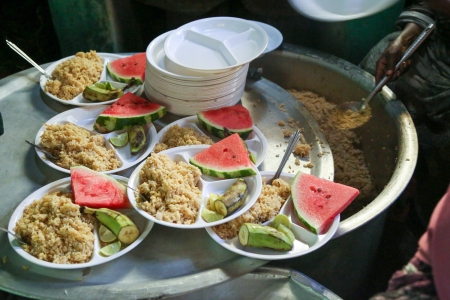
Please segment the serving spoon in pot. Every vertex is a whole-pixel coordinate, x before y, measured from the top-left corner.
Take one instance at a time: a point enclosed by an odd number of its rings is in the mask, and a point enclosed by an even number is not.
[[[368,107],[369,103],[374,97],[384,86],[388,81],[390,77],[384,76],[369,94],[368,96],[361,101],[345,102],[338,104],[330,115],[330,118],[336,126],[342,129],[352,129],[360,126],[367,122],[370,117],[370,113],[366,113],[365,111]],[[398,70],[403,63],[410,57],[431,33],[434,29],[436,25],[432,24],[428,25],[416,39],[405,52],[403,56],[397,64],[396,64],[394,72]]]

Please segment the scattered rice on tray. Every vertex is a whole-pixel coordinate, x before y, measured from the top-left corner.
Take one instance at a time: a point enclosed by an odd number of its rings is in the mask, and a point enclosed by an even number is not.
[[[153,151],[157,153],[162,151],[168,149],[181,146],[194,145],[211,145],[214,143],[212,139],[205,135],[199,133],[192,128],[180,127],[177,123],[168,129],[164,135],[161,143],[157,143]]]
[[[140,198],[136,199],[138,207],[158,219],[172,223],[189,225],[195,223],[198,215],[200,206],[202,199],[202,192],[197,186],[199,180],[202,172],[196,167],[183,161],[177,162],[173,161],[169,156],[159,153],[153,153],[146,161],[139,174],[141,183],[137,189],[150,202],[144,201]]]
[[[94,219],[80,213],[79,206],[72,202],[72,194],[59,191],[44,195],[42,199],[36,200],[26,207],[22,216],[16,224],[14,231],[26,241],[32,244],[22,246],[24,250],[39,259],[50,262],[60,264],[71,264],[84,263],[90,261],[93,253],[94,245]]]
[[[364,160],[364,153],[359,147],[360,143],[360,139],[354,131],[350,130],[343,130],[335,127],[329,118],[330,113],[337,106],[329,102],[323,97],[309,91],[300,91],[292,89],[288,91],[301,102],[316,119],[330,147],[333,154],[334,164],[334,181],[343,184],[356,188],[360,191],[360,195],[348,206],[341,215],[341,219],[351,216],[374,199],[375,193],[375,188],[368,169]]]

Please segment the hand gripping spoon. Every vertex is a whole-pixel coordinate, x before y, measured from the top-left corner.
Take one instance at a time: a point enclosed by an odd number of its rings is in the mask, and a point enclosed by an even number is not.
[[[369,103],[374,97],[384,86],[388,81],[390,77],[384,76],[378,83],[366,98],[363,98],[362,101],[345,102],[340,104],[336,106],[336,110],[337,114],[349,113],[354,112],[360,112],[366,109]],[[423,42],[431,33],[436,26],[432,23],[425,28],[422,32],[410,46],[406,51],[400,61],[396,64],[394,72],[398,70],[403,63],[412,55]],[[358,127],[367,121],[371,117],[369,115],[362,124],[354,124]]]

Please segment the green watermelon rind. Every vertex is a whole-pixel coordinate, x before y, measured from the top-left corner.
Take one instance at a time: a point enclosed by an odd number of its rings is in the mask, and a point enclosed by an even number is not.
[[[210,133],[216,137],[221,138],[221,139],[226,137],[224,127],[214,124],[209,121],[205,119],[204,115],[202,113],[198,113],[197,116],[198,119],[200,124],[206,131]],[[241,138],[245,140],[253,131],[253,126],[250,127],[241,129],[231,129],[227,128],[230,133],[238,133]]]
[[[122,82],[123,83],[127,83],[134,77],[136,81],[135,85],[141,85],[145,83],[140,79],[142,78],[132,76],[128,77],[129,76],[121,76],[119,75],[110,68],[110,64],[108,61],[107,65],[107,69],[110,76],[114,81]]]
[[[296,214],[299,219],[305,226],[309,230],[313,233],[317,235],[319,234],[317,229],[313,226],[308,223],[305,218],[302,217],[297,211],[298,210],[295,210]]]
[[[156,110],[145,114],[134,116],[125,117],[117,116],[113,115],[101,114],[97,117],[96,122],[94,126],[99,132],[110,132],[130,128],[134,125],[143,125],[151,123],[157,120],[166,115],[167,111],[165,107],[161,106]]]
[[[203,165],[197,161],[192,157],[189,160],[191,164],[199,168],[202,173],[202,174],[219,178],[223,179],[227,179],[243,177],[252,176],[257,175],[257,172],[251,167],[247,167],[239,169],[229,170],[222,170],[216,169]]]

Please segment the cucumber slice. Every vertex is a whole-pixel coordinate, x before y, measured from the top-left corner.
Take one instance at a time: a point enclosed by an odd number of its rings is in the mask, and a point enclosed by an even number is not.
[[[295,235],[294,234],[289,228],[282,224],[279,224],[276,229],[281,232],[285,234],[289,239],[292,242],[290,243],[294,243],[295,239]]]
[[[270,224],[271,227],[276,228],[277,228],[279,224],[282,224],[289,229],[291,224],[290,218],[283,214],[278,214],[273,220]]]

